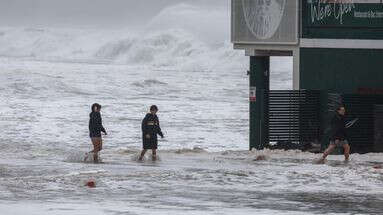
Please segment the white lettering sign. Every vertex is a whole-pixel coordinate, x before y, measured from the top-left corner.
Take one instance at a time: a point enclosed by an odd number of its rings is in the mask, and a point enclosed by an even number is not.
[[[331,17],[339,21],[340,24],[343,24],[343,17],[344,15],[352,13],[352,12],[355,8],[354,0],[312,0],[310,4],[311,6],[311,19],[312,23],[319,22],[326,19]]]

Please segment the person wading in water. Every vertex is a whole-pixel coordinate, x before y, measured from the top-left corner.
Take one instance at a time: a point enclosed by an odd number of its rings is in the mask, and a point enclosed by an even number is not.
[[[143,145],[143,149],[139,158],[139,161],[142,161],[147,150],[150,149],[152,150],[152,159],[154,162],[157,158],[156,155],[156,151],[158,147],[158,144],[157,135],[160,135],[162,139],[164,136],[162,132],[160,127],[159,120],[156,114],[158,111],[158,109],[156,105],[152,105],[150,108],[150,113],[146,114],[145,118],[142,121],[142,133]]]
[[[350,147],[349,143],[347,139],[346,128],[345,115],[346,111],[344,106],[340,106],[336,111],[336,115],[332,118],[331,123],[331,129],[330,144],[323,154],[322,158],[319,159],[318,163],[323,163],[328,155],[337,147],[343,147],[344,151],[345,161],[348,162],[349,158],[350,151]]]
[[[102,124],[102,120],[100,112],[101,108],[101,104],[94,103],[91,108],[92,111],[89,116],[90,116],[89,125],[89,133],[94,149],[89,153],[93,153],[94,163],[98,163],[99,161],[99,153],[102,149],[102,139],[101,132],[102,132],[106,135],[108,134]],[[88,157],[86,155],[85,162]]]

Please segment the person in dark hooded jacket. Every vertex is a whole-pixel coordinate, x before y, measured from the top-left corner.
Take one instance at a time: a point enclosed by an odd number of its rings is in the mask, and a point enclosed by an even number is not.
[[[94,158],[94,162],[97,163],[99,162],[99,157],[98,153],[102,150],[102,139],[101,132],[107,135],[106,131],[102,124],[102,120],[100,112],[102,106],[96,103],[92,105],[91,109],[92,111],[89,116],[90,116],[89,125],[89,134],[94,148],[95,149],[90,152],[93,153]],[[87,158],[88,157],[84,158],[87,159]]]
[[[344,151],[345,161],[349,161],[350,148],[349,143],[347,139],[346,126],[345,115],[346,111],[344,106],[340,106],[337,110],[336,113],[332,119],[331,123],[330,144],[323,154],[322,159],[321,157],[320,162],[323,162],[328,155],[337,147],[343,147]]]
[[[156,114],[158,110],[157,106],[153,104],[150,108],[150,113],[146,114],[145,118],[142,121],[141,127],[142,129],[143,149],[139,158],[140,161],[142,161],[144,156],[148,149],[152,149],[152,160],[156,160],[156,151],[158,147],[158,144],[157,135],[161,135],[161,138],[165,138],[162,132],[160,127],[159,120]]]

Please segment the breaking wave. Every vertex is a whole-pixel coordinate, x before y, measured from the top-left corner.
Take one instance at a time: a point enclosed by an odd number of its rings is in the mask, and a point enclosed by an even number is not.
[[[233,50],[228,37],[228,19],[224,13],[217,11],[206,13],[206,9],[195,6],[181,4],[166,8],[152,19],[146,26],[139,30],[125,29],[115,30],[52,28],[0,28],[0,56],[53,61],[77,61],[95,63],[110,63],[162,67],[171,67],[176,69],[197,70],[216,70],[240,68],[246,68],[247,61],[242,52]],[[211,30],[213,26],[223,26],[215,30]]]

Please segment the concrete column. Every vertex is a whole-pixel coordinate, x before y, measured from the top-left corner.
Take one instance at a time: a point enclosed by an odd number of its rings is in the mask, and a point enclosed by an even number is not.
[[[300,90],[300,50],[301,49],[297,48],[293,50],[293,90]]]

